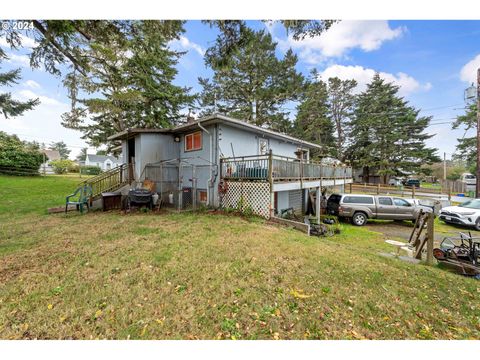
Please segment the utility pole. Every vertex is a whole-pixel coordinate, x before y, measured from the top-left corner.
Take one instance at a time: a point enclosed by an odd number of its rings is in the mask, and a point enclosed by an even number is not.
[[[477,71],[477,98],[476,96],[477,104],[477,161],[476,182],[476,198],[480,197],[480,68],[478,68]]]
[[[446,152],[444,152],[443,170],[443,179],[445,183],[446,180]]]

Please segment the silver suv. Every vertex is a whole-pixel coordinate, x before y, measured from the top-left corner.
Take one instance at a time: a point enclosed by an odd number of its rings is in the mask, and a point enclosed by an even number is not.
[[[419,205],[414,205],[402,198],[389,196],[379,195],[347,194],[333,194],[328,198],[327,205],[327,213],[333,215],[344,218],[350,218],[353,224],[359,226],[365,225],[369,219],[400,220],[408,220],[415,221],[420,210],[431,213],[433,208]]]

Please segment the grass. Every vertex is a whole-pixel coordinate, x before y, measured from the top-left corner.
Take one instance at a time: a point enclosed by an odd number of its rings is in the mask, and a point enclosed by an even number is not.
[[[12,221],[5,221],[10,211],[5,205],[0,210],[0,337],[5,339],[54,338],[88,339],[92,338],[137,339],[412,339],[462,339],[480,337],[480,285],[477,281],[459,276],[437,268],[410,264],[380,256],[377,252],[393,250],[383,242],[382,234],[343,224],[343,233],[331,238],[313,238],[293,230],[276,227],[262,221],[250,221],[232,216],[197,213],[132,214],[92,212],[83,216],[75,213],[44,216],[43,208],[57,204],[71,188],[64,178],[47,178],[51,194],[42,200],[33,198],[27,182],[8,193],[9,199],[22,205],[21,214]],[[31,179],[38,196],[45,196],[40,187],[39,179]],[[13,180],[0,177],[0,185]],[[22,200],[29,194],[30,201]]]

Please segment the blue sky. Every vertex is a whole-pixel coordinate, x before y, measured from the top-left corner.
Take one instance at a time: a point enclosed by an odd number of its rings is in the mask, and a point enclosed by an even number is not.
[[[428,144],[439,149],[439,156],[446,152],[449,159],[455,149],[456,139],[465,135],[463,130],[451,130],[451,122],[456,115],[461,113],[464,106],[463,91],[476,77],[476,70],[480,65],[480,21],[341,21],[321,37],[295,42],[278,23],[266,24],[256,21],[247,22],[252,28],[267,29],[278,43],[277,54],[280,58],[289,47],[299,56],[298,70],[307,75],[315,67],[325,79],[331,76],[338,76],[342,78],[355,78],[359,83],[358,91],[362,90],[377,70],[383,77],[399,85],[403,96],[415,107],[423,110],[423,114],[432,115],[434,124],[428,129],[428,133],[435,134]],[[16,119],[5,119],[0,116],[0,130],[18,134],[22,139],[48,142],[64,140],[71,148],[74,157],[85,144],[77,131],[62,128],[60,115],[70,107],[60,79],[49,74],[41,69],[33,70],[29,68],[27,55],[34,44],[27,38],[26,47],[20,51],[13,51],[5,47],[5,40],[0,38],[0,45],[11,55],[10,60],[1,64],[2,71],[21,66],[23,78],[20,83],[9,90],[18,98],[40,97],[42,104],[37,108]],[[185,26],[186,31],[180,40],[171,44],[172,48],[187,51],[178,64],[177,84],[192,87],[193,91],[199,91],[197,77],[210,77],[211,71],[204,66],[203,53],[215,41],[216,31],[198,21],[188,21]]]

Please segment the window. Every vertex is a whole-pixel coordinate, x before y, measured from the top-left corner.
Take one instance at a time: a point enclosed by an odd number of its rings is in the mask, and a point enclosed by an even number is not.
[[[411,206],[410,203],[403,199],[397,198],[395,198],[394,201],[395,205],[398,206],[408,207]]]
[[[267,154],[269,150],[269,146],[268,139],[259,138],[259,155],[263,155]]]
[[[308,161],[309,159],[309,152],[308,150],[298,149],[297,150],[295,153],[298,159],[305,161]]]
[[[199,193],[199,201],[205,203],[207,202],[207,191],[204,191],[200,190]]]
[[[373,197],[367,196],[345,196],[343,200],[343,203],[362,204],[373,204]]]
[[[393,205],[392,199],[388,197],[379,197],[379,204],[382,205],[389,205],[389,206]]]
[[[193,133],[185,136],[185,151],[191,151],[200,150],[202,147],[202,133],[203,132],[200,131]]]

